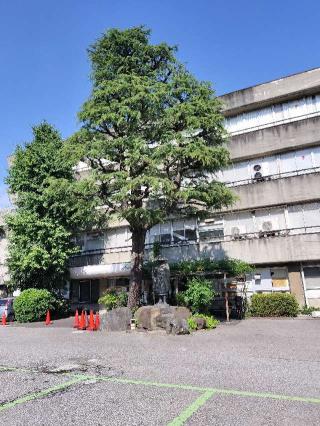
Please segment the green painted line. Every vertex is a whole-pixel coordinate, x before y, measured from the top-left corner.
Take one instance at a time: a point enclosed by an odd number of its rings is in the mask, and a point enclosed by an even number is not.
[[[208,399],[209,399],[214,395],[214,391],[206,391],[206,392],[199,396],[192,404],[185,408],[185,410],[168,424],[168,426],[182,426],[196,411],[206,403]]]
[[[87,380],[87,376],[80,376],[75,379],[43,390],[35,393],[28,394],[22,397],[6,403],[0,404],[0,412],[14,407],[21,404],[38,399],[62,390]]]
[[[320,404],[320,398],[293,396],[275,394],[271,393],[257,392],[243,391],[232,389],[227,389],[204,387],[199,387],[191,385],[185,385],[164,383],[144,381],[140,380],[122,379],[110,377],[88,376],[92,379],[117,383],[138,385],[177,389],[188,390],[202,392],[210,392],[229,395],[241,396],[245,397],[266,398],[274,399],[278,400],[297,401],[303,402]],[[73,376],[77,376],[74,373]]]
[[[320,404],[320,398],[311,397],[293,396],[261,392],[242,391],[234,389],[228,389],[204,387],[200,387],[191,385],[175,384],[156,382],[139,380],[129,379],[125,379],[103,376],[82,375],[70,372],[71,373],[62,373],[61,375],[78,378],[84,380],[107,381],[117,383],[138,385],[147,386],[152,386],[162,388],[167,388],[187,390],[202,392],[208,392],[206,391],[222,394],[246,397],[263,398],[267,398],[279,400],[295,401],[302,402]],[[0,366],[0,371],[11,371],[32,372],[40,374],[45,372],[33,369],[27,369],[18,367]]]

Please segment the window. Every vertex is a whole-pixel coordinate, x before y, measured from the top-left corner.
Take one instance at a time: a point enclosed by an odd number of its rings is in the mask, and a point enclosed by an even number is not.
[[[315,266],[313,267],[304,267],[303,271],[304,271],[306,290],[315,290],[320,289],[320,268],[319,266]]]
[[[77,235],[73,237],[72,238],[72,244],[76,247],[78,247],[80,251],[83,251],[85,248],[85,243],[84,236],[83,234],[81,235]]]
[[[224,235],[224,223],[222,218],[214,218],[203,222],[199,227],[200,240],[201,239],[205,240],[208,239],[223,239]]]
[[[271,268],[270,272],[272,281],[272,287],[276,287],[274,288],[281,287],[288,287],[289,285],[287,269],[285,268]]]
[[[86,243],[86,250],[98,250],[104,248],[104,234],[99,232],[95,232],[93,233],[87,234]]]
[[[170,244],[171,242],[171,223],[160,224],[160,243],[163,244]]]

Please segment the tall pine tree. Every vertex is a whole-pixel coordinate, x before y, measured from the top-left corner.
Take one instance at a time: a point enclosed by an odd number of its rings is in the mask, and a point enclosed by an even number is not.
[[[176,48],[163,43],[155,45],[150,43],[150,31],[142,26],[124,30],[110,29],[88,49],[92,65],[92,94],[83,106],[79,116],[85,129],[80,138],[84,150],[83,157],[91,166],[99,186],[98,195],[108,215],[115,215],[128,221],[132,237],[132,265],[128,306],[132,308],[138,304],[142,277],[142,269],[146,232],[156,224],[163,221],[170,215],[202,215],[230,204],[234,198],[229,189],[215,179],[215,173],[228,164],[229,154],[225,146],[225,134],[221,105],[209,83],[199,81],[175,58]]]

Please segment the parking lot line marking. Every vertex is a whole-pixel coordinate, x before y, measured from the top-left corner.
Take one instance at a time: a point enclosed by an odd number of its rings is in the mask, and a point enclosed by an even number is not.
[[[303,402],[320,404],[320,398],[284,395],[269,393],[260,392],[242,391],[234,389],[213,388],[207,387],[201,387],[190,385],[177,384],[173,384],[157,382],[152,382],[140,380],[127,379],[123,379],[111,377],[95,376],[88,376],[92,379],[103,381],[108,381],[118,383],[139,385],[160,387],[167,388],[172,388],[186,390],[205,392],[212,392],[216,393],[223,394],[247,397],[264,398],[282,400]],[[71,375],[76,376],[76,373]]]
[[[29,394],[9,402],[4,403],[0,405],[0,412],[14,407],[20,404],[38,399],[48,395],[65,389],[74,385],[82,382],[88,379],[86,376],[81,376],[79,375],[76,379],[48,388],[41,391]]]
[[[187,407],[174,419],[169,423],[168,422],[168,426],[182,426],[195,412],[207,402],[207,400],[211,398],[215,393],[216,392],[211,391],[207,391],[201,395],[192,403]]]
[[[320,398],[311,397],[295,396],[277,394],[262,392],[244,391],[233,389],[202,387],[191,385],[178,384],[155,382],[131,379],[124,379],[114,377],[87,375],[83,375],[69,372],[71,373],[64,373],[61,375],[73,377],[85,380],[108,381],[118,383],[138,385],[149,386],[187,390],[203,392],[208,392],[206,391],[222,394],[246,397],[263,398],[310,403],[320,404]],[[32,372],[41,374],[42,372],[33,368],[28,369],[20,367],[0,366],[0,371],[11,371]]]

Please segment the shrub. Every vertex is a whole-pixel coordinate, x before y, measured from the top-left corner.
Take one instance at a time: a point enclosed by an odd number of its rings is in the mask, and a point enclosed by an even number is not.
[[[319,311],[320,309],[320,308],[318,308],[310,306],[309,307],[305,305],[304,306],[304,307],[300,309],[300,313],[306,315],[311,315],[313,311]]]
[[[59,295],[55,295],[55,297],[53,309],[53,313],[55,318],[63,318],[68,317],[71,313],[71,307],[70,302]]]
[[[201,318],[205,320],[205,324],[204,327],[206,329],[213,329],[217,327],[217,326],[220,322],[212,316],[208,315],[197,314],[188,318],[188,326],[190,330],[196,330],[197,328],[197,323],[196,319],[199,318]]]
[[[267,317],[268,316],[285,316],[294,317],[298,315],[299,311],[299,307],[298,303],[296,299],[293,295],[286,293],[272,293],[270,294],[254,294],[251,298],[251,302],[250,311],[253,316]]]
[[[186,291],[182,292],[178,299],[181,304],[191,309],[192,313],[207,313],[211,306],[213,299],[215,295],[211,281],[201,278],[193,278],[187,282],[187,287]]]
[[[124,291],[118,292],[114,289],[110,289],[105,292],[105,293],[100,299],[99,297],[98,303],[104,305],[108,311],[116,308],[127,306],[128,294]]]
[[[198,317],[203,318],[205,321],[205,328],[208,329],[212,329],[216,328],[220,321],[213,317],[214,316],[206,315],[198,315]]]
[[[187,319],[187,321],[189,330],[196,330],[197,328],[197,323],[195,319],[196,318],[192,316]]]
[[[20,322],[32,322],[37,321],[44,320],[48,310],[53,310],[56,299],[48,290],[42,289],[37,289],[31,288],[23,291],[14,301],[14,311],[16,320]]]

